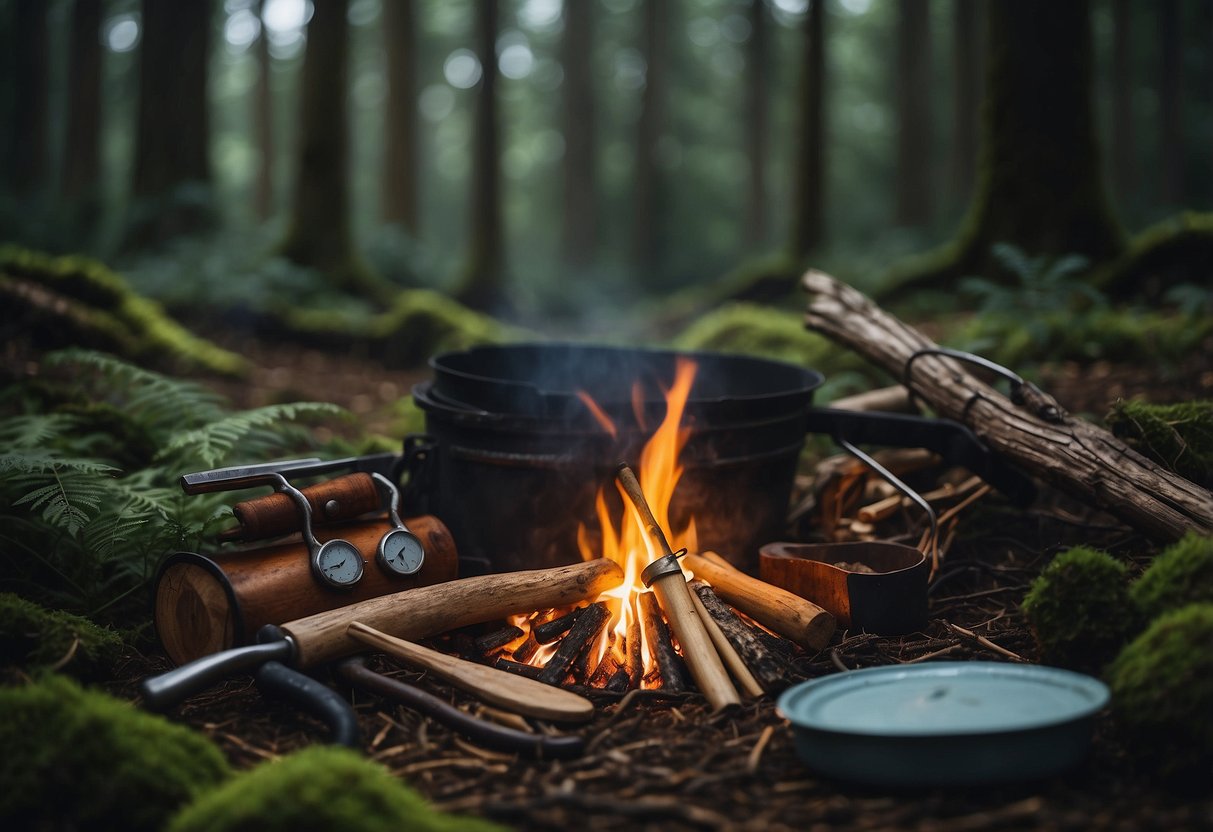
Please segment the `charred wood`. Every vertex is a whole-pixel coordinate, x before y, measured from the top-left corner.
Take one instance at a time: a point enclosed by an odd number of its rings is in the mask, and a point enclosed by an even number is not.
[[[555,641],[570,630],[585,608],[578,608],[566,614],[548,621],[537,624],[532,628],[532,635],[539,644],[547,644]]]
[[[475,648],[481,656],[491,653],[500,649],[524,635],[523,630],[516,626],[510,625],[490,632],[475,639]]]
[[[539,679],[543,668],[533,666],[506,658],[498,658],[494,661],[493,666],[501,670],[534,679]]]
[[[540,675],[540,680],[553,685],[557,685],[563,682],[573,664],[581,653],[586,652],[608,622],[609,612],[605,604],[599,602],[587,607],[569,631]]]
[[[669,629],[662,615],[656,596],[651,592],[646,592],[639,595],[639,605],[644,624],[645,637],[648,643],[662,680],[662,689],[672,692],[684,692],[690,687],[688,670],[681,656],[675,651]]]
[[[708,584],[700,583],[692,587],[709,615],[732,645],[763,689],[768,693],[782,690],[788,683],[783,662],[770,652],[749,626],[742,621],[728,605],[724,603]]]

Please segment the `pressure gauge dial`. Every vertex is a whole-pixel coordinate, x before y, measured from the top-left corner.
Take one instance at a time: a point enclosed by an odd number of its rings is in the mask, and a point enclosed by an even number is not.
[[[401,527],[390,530],[381,538],[377,553],[377,558],[381,566],[391,573],[403,576],[412,575],[419,571],[424,561],[425,554],[423,545],[416,535]]]
[[[332,587],[342,589],[350,588],[361,579],[364,569],[364,561],[358,549],[348,541],[336,539],[325,543],[315,550],[312,561],[313,571],[320,580]]]

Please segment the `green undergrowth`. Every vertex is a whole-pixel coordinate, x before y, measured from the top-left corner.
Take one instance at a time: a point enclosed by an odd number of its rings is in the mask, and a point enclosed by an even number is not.
[[[1104,420],[1113,432],[1141,453],[1167,468],[1194,482],[1208,487],[1213,485],[1213,401],[1203,400],[1169,404],[1152,404],[1142,401],[1118,401]]]
[[[85,829],[160,830],[184,804],[230,776],[228,764],[218,749],[201,734],[140,710],[111,696],[85,689],[61,675],[51,675],[27,685],[0,688],[0,749],[0,784],[0,819],[6,829]]]
[[[1171,610],[1196,602],[1213,603],[1213,537],[1190,533],[1179,541],[1171,545],[1158,555],[1131,587],[1131,595],[1134,605],[1144,619],[1149,620]]]
[[[92,677],[104,675],[111,670],[124,648],[121,636],[112,630],[97,626],[87,619],[60,610],[49,610],[11,593],[0,593],[0,664],[32,670],[52,668],[80,677]]]
[[[479,819],[443,814],[429,807],[420,795],[391,776],[384,767],[350,751],[331,747],[315,747],[263,764],[204,795],[182,811],[168,827],[169,832],[324,832],[335,829],[351,832],[464,832],[493,832],[503,828]]]
[[[189,332],[167,315],[158,303],[136,293],[122,277],[98,261],[78,256],[56,257],[11,246],[0,248],[0,305],[5,322],[18,328],[42,350],[78,345],[102,350],[160,368],[238,375],[248,369],[245,360]]]
[[[343,410],[327,403],[287,403],[240,411],[231,410],[221,397],[195,383],[167,377],[101,353],[71,350],[46,355],[39,375],[8,387],[0,398],[0,587],[42,604],[124,627],[146,619],[147,585],[160,558],[176,549],[200,550],[208,531],[230,518],[230,494],[186,496],[177,483],[182,473],[303,453],[317,445],[305,423],[344,419]]]

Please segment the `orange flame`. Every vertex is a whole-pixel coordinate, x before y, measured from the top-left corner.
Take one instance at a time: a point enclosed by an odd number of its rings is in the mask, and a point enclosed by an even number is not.
[[[623,659],[622,649],[630,622],[639,620],[638,595],[646,590],[639,577],[643,569],[658,556],[634,508],[623,494],[624,516],[617,528],[611,517],[604,490],[599,490],[596,501],[596,512],[602,532],[601,551],[596,551],[584,525],[579,528],[578,541],[582,556],[588,560],[601,557],[613,560],[623,568],[626,578],[621,586],[604,594],[613,615],[604,633],[613,633],[613,639],[605,635],[600,641],[595,655],[599,658],[606,653],[608,641],[617,659]],[[673,530],[670,524],[669,511],[674,492],[684,470],[678,461],[690,432],[681,423],[697,369],[693,361],[681,359],[677,363],[673,386],[666,392],[667,410],[662,423],[643,448],[636,474],[655,518],[675,550],[685,547],[694,552],[698,547],[693,519],[683,530]],[[647,644],[642,644],[645,674],[652,668],[651,652]],[[639,387],[633,390],[633,407],[641,414]],[[588,395],[579,394],[588,405],[593,402]],[[591,411],[602,412],[593,404]]]

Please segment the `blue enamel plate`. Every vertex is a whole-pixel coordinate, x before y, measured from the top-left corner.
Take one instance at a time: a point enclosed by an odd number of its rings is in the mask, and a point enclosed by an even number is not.
[[[1041,778],[1059,773],[1081,761],[1089,749],[1096,714],[1109,702],[1108,687],[1093,677],[1050,667],[989,662],[937,662],[863,669],[817,679],[791,687],[778,700],[778,710],[792,723],[798,755],[812,768],[839,779],[883,785],[952,785]]]

